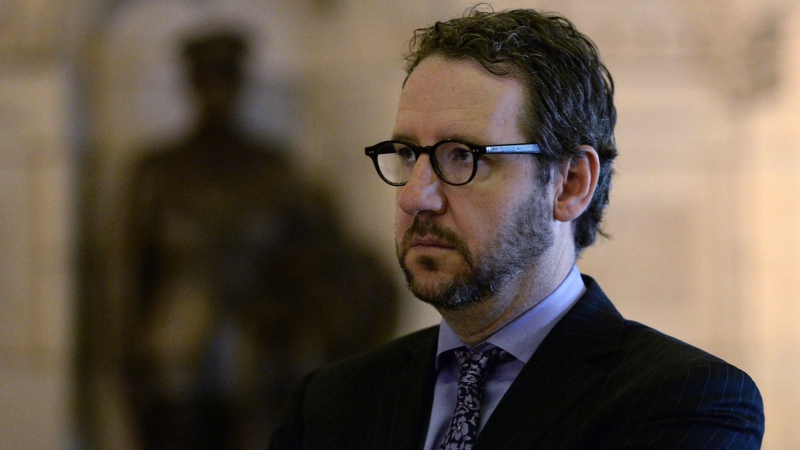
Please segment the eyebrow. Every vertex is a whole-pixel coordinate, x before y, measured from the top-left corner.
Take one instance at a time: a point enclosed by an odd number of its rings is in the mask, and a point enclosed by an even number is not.
[[[401,134],[392,134],[391,136],[391,140],[398,140],[410,142],[410,143],[414,143],[415,141],[414,139],[409,136],[411,135]]]
[[[478,145],[484,146],[486,144],[479,144],[480,140],[467,137],[462,135],[454,134],[442,139],[441,139],[436,142],[440,142],[443,140],[448,140],[453,139],[462,141]],[[404,141],[418,145],[418,141],[410,135],[401,133],[399,134],[391,134],[391,140],[399,140]]]

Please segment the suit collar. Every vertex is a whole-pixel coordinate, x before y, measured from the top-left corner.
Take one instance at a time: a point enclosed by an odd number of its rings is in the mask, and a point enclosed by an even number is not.
[[[528,362],[538,347],[558,321],[569,311],[585,292],[586,288],[577,266],[573,266],[565,278],[555,290],[540,301],[501,327],[485,341],[505,350],[524,364]],[[442,320],[440,328],[438,343],[437,364],[436,369],[439,370],[440,357],[444,352],[467,345],[457,335],[446,321]]]
[[[552,330],[504,396],[481,433],[476,444],[476,448],[497,448],[502,443],[508,444],[508,436],[514,436],[522,442],[534,442],[556,421],[561,414],[603,378],[602,362],[604,357],[619,352],[624,320],[592,278],[583,276],[587,291],[569,312]]]
[[[399,358],[390,358],[391,362],[381,369],[382,373],[374,374],[375,378],[389,380],[374,395],[370,400],[369,412],[364,416],[369,423],[362,427],[369,434],[362,437],[369,444],[367,448],[391,450],[404,450],[422,448],[427,431],[432,403],[435,380],[434,362],[436,355],[436,344],[438,336],[438,327],[431,327],[406,337]]]
[[[509,436],[515,436],[522,442],[533,442],[552,426],[562,412],[603,379],[602,361],[619,350],[624,320],[592,278],[583,275],[586,292],[546,337],[503,398],[479,436],[475,448],[516,448],[508,445]],[[390,435],[394,438],[381,441],[387,449],[407,449],[423,447],[429,421],[436,375],[434,367],[439,327],[433,327],[409,336],[404,346],[404,356],[386,368],[397,387],[396,391],[405,394],[388,396],[384,393],[372,403],[398,405],[396,410],[380,408],[393,413],[390,417],[376,413],[369,419],[378,434]]]

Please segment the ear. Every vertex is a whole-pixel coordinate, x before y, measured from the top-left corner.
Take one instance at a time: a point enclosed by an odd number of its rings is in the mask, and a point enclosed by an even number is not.
[[[563,222],[569,222],[575,219],[583,213],[591,202],[596,186],[599,174],[599,158],[597,152],[593,147],[586,145],[581,145],[582,154],[574,157],[562,164],[556,177],[555,183],[554,219]]]

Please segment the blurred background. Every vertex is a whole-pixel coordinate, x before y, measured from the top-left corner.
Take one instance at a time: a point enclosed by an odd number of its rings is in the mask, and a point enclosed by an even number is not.
[[[247,334],[267,322],[239,320],[243,316],[286,324],[279,305],[254,313],[244,307],[226,316],[207,290],[177,291],[179,298],[203,298],[199,303],[157,307],[133,295],[156,282],[138,280],[130,240],[143,234],[132,227],[137,167],[188,142],[207,142],[198,131],[203,114],[185,54],[187,39],[233,29],[248,42],[232,119],[247,142],[268,143],[269,163],[291,175],[291,191],[277,189],[299,224],[283,228],[310,230],[308,235],[273,234],[273,241],[308,243],[304,236],[322,236],[329,254],[309,261],[327,261],[356,248],[354,259],[336,260],[337,273],[323,264],[293,262],[304,270],[278,278],[327,294],[365,285],[362,304],[306,305],[300,316],[329,321],[334,310],[349,312],[330,328],[345,335],[370,321],[381,325],[366,341],[399,335],[439,321],[436,312],[407,295],[393,257],[394,192],[380,181],[362,148],[389,137],[404,74],[402,56],[413,29],[461,14],[472,2],[451,0],[1,0],[0,5],[0,419],[0,449],[134,448],[147,441],[137,426],[137,406],[132,404],[130,374],[148,351],[131,352],[131,342],[168,342],[176,352],[192,353],[191,336],[214,328],[216,354],[260,355],[263,336]],[[793,0],[556,0],[492,2],[496,9],[531,7],[564,13],[597,43],[617,85],[619,159],[605,229],[613,236],[588,249],[578,266],[598,280],[622,313],[709,351],[746,370],[758,383],[766,403],[767,425],[764,449],[800,448],[800,430],[793,422],[800,403],[800,311],[795,286],[800,279],[800,159],[800,6]],[[273,366],[301,369],[332,357],[318,338],[299,334],[292,347],[308,353],[298,362],[281,355]],[[235,203],[225,180],[260,179],[233,171],[215,186],[224,205]],[[165,176],[157,200],[182,191],[181,175]],[[174,248],[199,221],[179,228],[177,240],[156,239],[148,248]],[[186,368],[161,367],[176,387],[189,385]],[[242,210],[208,212],[210,218],[251,217]],[[224,158],[208,164],[216,175],[232,163]],[[295,268],[285,260],[269,261],[263,267]],[[179,211],[188,200],[178,198],[168,211]],[[191,276],[206,281],[212,275],[199,271]],[[169,328],[187,322],[196,329]],[[255,228],[273,226],[254,219]],[[266,215],[280,217],[277,206]],[[163,229],[150,234],[170,237]],[[297,326],[284,331],[295,337]]]

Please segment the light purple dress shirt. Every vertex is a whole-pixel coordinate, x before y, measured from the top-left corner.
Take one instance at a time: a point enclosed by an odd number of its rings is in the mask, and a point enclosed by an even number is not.
[[[479,427],[480,431],[514,380],[550,331],[575,303],[586,289],[576,265],[557,289],[539,303],[503,327],[477,347],[490,343],[507,351],[514,359],[497,365],[490,373],[485,385]],[[451,350],[461,347],[467,347],[445,321],[441,321],[436,364],[437,378],[434,390],[433,404],[424,450],[436,450],[443,440],[455,407],[459,374],[455,358]]]

